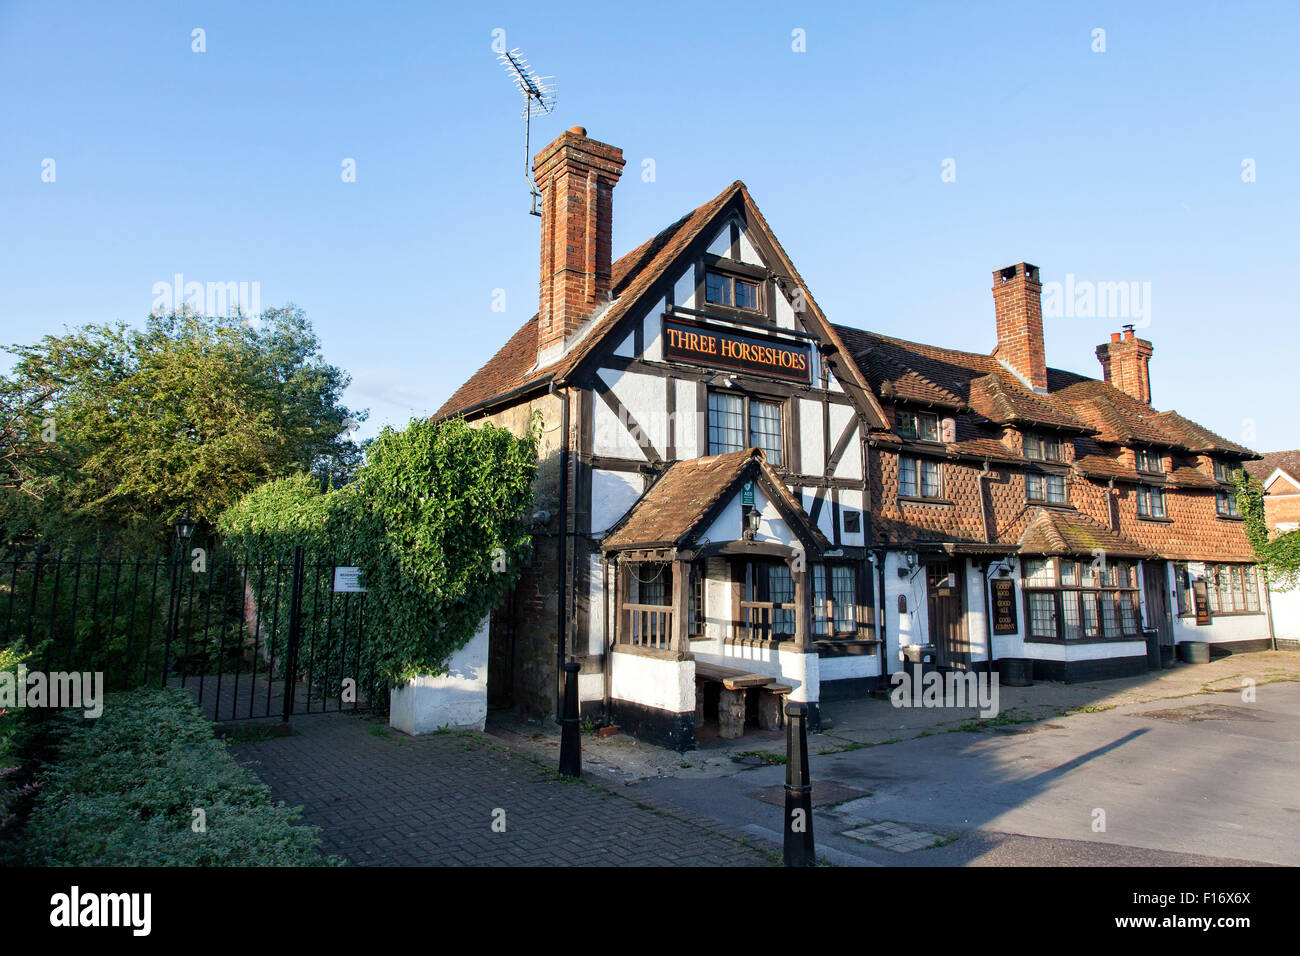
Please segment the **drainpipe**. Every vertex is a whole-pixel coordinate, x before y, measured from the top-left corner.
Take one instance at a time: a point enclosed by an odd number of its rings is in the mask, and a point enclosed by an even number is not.
[[[887,629],[887,604],[885,594],[885,551],[876,551],[877,590],[879,611],[877,615],[877,620],[881,643],[881,661],[880,666],[882,683],[887,686],[888,674],[886,667],[888,652]]]
[[[612,726],[612,696],[610,683],[611,677],[611,659],[613,644],[613,637],[610,630],[610,617],[609,612],[611,596],[610,591],[608,554],[602,551],[602,604],[604,647],[602,666],[604,699],[603,710],[605,726]]]
[[[567,389],[557,392],[553,383],[548,390],[553,394],[560,394],[562,401],[560,467],[560,495],[557,582],[558,601],[557,624],[557,674],[555,712],[557,719],[562,712],[562,700],[565,662],[567,646],[567,600],[568,584],[567,561],[569,476],[569,440],[570,418],[569,393]]]
[[[990,679],[994,668],[994,664],[991,597],[988,572],[992,562],[990,558],[983,563],[982,571],[984,592],[984,615],[985,621],[987,657]]]

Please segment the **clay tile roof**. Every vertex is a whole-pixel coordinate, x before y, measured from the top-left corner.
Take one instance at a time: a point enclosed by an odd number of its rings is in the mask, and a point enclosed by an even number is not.
[[[1298,483],[1300,483],[1300,449],[1264,453],[1258,460],[1245,463],[1247,472],[1262,481],[1267,481],[1276,470],[1280,469]]]
[[[433,415],[435,420],[467,410],[488,400],[523,387],[534,382],[540,384],[550,378],[550,374],[536,375],[529,374],[537,359],[537,332],[538,318],[535,314],[512,336],[502,348],[450,397]]]
[[[590,349],[658,275],[698,234],[713,216],[744,188],[738,180],[712,200],[685,215],[653,237],[618,259],[612,266],[612,294],[617,297],[612,306],[594,314],[582,340],[557,364],[537,370],[537,314],[529,319],[506,344],[446,401],[433,416],[435,420],[467,411],[487,401],[529,386],[539,386],[568,370]]]
[[[734,452],[673,462],[628,512],[619,524],[605,538],[602,546],[606,549],[620,549],[640,547],[663,547],[681,544],[724,498],[735,492],[741,480],[761,471],[768,480],[763,483],[764,493],[781,495],[783,506],[803,515],[802,508],[767,462],[761,449],[750,448]],[[809,523],[823,548],[830,544]]]
[[[1090,555],[1097,549],[1118,557],[1151,557],[1154,552],[1112,531],[1097,521],[1076,512],[1045,508],[1039,508],[1022,535],[1020,541],[1020,553],[1034,555]]]
[[[1165,411],[1154,416],[1154,420],[1168,433],[1172,435],[1177,443],[1195,452],[1216,452],[1225,453],[1244,458],[1254,458],[1258,455],[1250,449],[1222,437],[1172,411]]]

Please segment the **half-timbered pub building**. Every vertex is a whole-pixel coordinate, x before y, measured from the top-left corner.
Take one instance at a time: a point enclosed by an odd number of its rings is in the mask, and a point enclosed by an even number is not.
[[[910,659],[960,671],[1028,661],[1038,679],[1074,680],[1140,673],[1184,639],[1240,650],[1264,647],[1267,633],[1251,551],[1234,508],[1230,472],[1255,453],[1151,403],[1148,363],[1153,346],[1126,327],[1098,348],[1102,380],[1046,367],[1039,269],[1023,262],[993,272],[995,349],[976,354],[903,341],[829,321],[741,181],[616,260],[612,256],[612,196],[624,164],[622,152],[573,127],[536,155],[533,169],[542,198],[540,308],[436,413],[523,430],[537,414],[542,423],[533,556],[508,601],[491,615],[488,645],[488,699],[539,716],[556,715],[563,661],[577,660],[582,713],[652,741],[687,750],[701,733],[740,736],[746,726],[780,727],[784,700],[807,702],[815,725],[819,702],[870,693]]]

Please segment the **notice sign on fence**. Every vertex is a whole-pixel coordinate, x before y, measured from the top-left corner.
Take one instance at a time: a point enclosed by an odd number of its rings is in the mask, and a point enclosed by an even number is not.
[[[362,569],[355,566],[335,566],[334,571],[333,591],[340,592],[363,593],[367,590],[364,585]]]

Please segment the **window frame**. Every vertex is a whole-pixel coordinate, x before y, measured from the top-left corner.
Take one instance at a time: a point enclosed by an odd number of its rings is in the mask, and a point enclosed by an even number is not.
[[[1027,503],[1060,506],[1066,506],[1070,505],[1069,484],[1066,475],[1052,472],[1032,470],[1025,473],[1025,498]],[[1053,480],[1059,481],[1061,490],[1060,495],[1060,500],[1054,500],[1051,496],[1051,485]],[[1033,479],[1042,481],[1043,496],[1037,498],[1032,492]]]
[[[767,455],[769,450],[754,441],[752,406],[754,402],[776,406],[777,415],[780,462],[773,462],[768,454],[769,463],[777,470],[785,469],[789,454],[788,402],[782,398],[724,389],[708,388],[706,396],[706,419],[705,423],[707,455],[725,454],[751,447],[761,447]],[[713,405],[711,400],[714,395],[741,399],[741,417],[746,443],[739,448],[722,449],[715,447],[713,435]]]
[[[759,275],[750,275],[738,269],[729,268],[720,261],[704,263],[701,281],[701,297],[706,309],[713,308],[720,308],[748,316],[767,316],[764,287],[767,283]],[[737,304],[736,287],[738,281],[753,288],[755,305],[751,307]],[[710,298],[710,280],[713,276],[724,281],[729,301],[715,301]]]
[[[860,637],[861,627],[858,618],[860,602],[857,567],[852,562],[828,561],[811,565],[812,612],[810,618],[812,640],[851,640]],[[846,575],[852,597],[852,601],[840,601],[837,597],[837,571],[842,581]],[[841,629],[841,612],[846,604],[851,608],[848,619],[851,623],[851,627]]]
[[[1144,474],[1166,474],[1164,453],[1158,450],[1144,447],[1134,447],[1135,470]],[[1153,455],[1155,467],[1152,467],[1152,459]]]
[[[1259,577],[1256,565],[1240,563],[1215,563],[1205,562],[1202,566],[1202,574],[1199,579],[1206,583],[1208,609],[1212,617],[1257,615],[1266,613],[1261,602]],[[1180,617],[1195,616],[1194,603],[1190,602],[1186,613],[1180,613]],[[1185,570],[1189,589],[1191,585],[1191,575],[1186,563],[1180,563]],[[1223,610],[1223,599],[1225,595],[1232,605],[1231,609]]]
[[[1215,492],[1216,500],[1215,504],[1216,510],[1216,515],[1221,518],[1232,519],[1241,519],[1237,498],[1235,494],[1220,490]]]
[[[1136,562],[1129,560],[1108,561],[1105,565],[1105,576],[1099,575],[1089,560],[1067,556],[1060,557],[1022,558],[1021,590],[1026,624],[1024,640],[1028,642],[1077,644],[1129,642],[1143,640],[1140,590]],[[1052,634],[1040,633],[1039,627],[1044,621],[1043,611],[1050,602]],[[1048,572],[1047,581],[1032,582],[1029,569],[1031,563]]]
[[[905,409],[901,411],[895,410],[895,432],[900,437],[915,441],[923,441],[942,444],[942,418],[937,412],[914,411]],[[930,419],[934,421],[933,438],[922,437],[921,419]]]
[[[1136,493],[1136,512],[1138,517],[1145,520],[1162,521],[1170,521],[1168,514],[1168,508],[1163,486],[1142,484],[1137,486]],[[1157,514],[1151,509],[1151,502],[1157,499],[1153,496],[1158,496],[1161,511]],[[1144,511],[1144,500],[1147,502]]]
[[[920,457],[899,455],[898,472],[898,497],[906,500],[919,501],[945,501],[945,476],[942,462]],[[903,473],[904,466],[907,462],[915,466],[915,494],[904,493]],[[932,495],[925,494],[924,472],[926,467],[931,468],[936,479],[937,491]]]
[[[1055,463],[1065,463],[1064,443],[1060,438],[1047,436],[1033,432],[1024,435],[1024,457],[1031,460]],[[1030,442],[1036,443],[1039,454],[1030,454]],[[1055,456],[1049,456],[1046,451],[1049,446],[1055,450]]]

